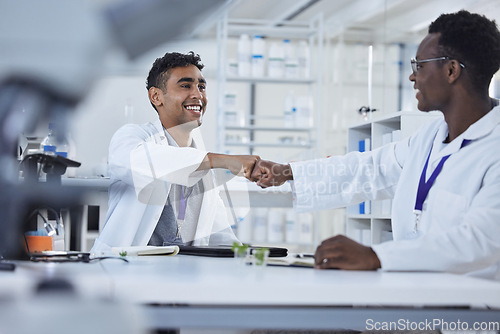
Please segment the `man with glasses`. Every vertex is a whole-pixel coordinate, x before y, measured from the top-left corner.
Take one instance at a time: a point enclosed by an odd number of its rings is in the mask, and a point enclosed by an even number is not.
[[[341,235],[323,241],[315,252],[316,268],[335,268],[357,270],[377,270],[442,271],[470,274],[500,280],[500,126],[500,108],[497,100],[489,97],[488,90],[492,78],[500,66],[500,33],[495,22],[479,15],[461,11],[456,13],[442,15],[430,25],[427,35],[418,47],[416,58],[411,60],[412,72],[409,78],[415,87],[419,110],[425,112],[440,110],[445,117],[425,126],[409,138],[365,153],[353,152],[344,156],[287,164],[278,164],[268,161],[258,161],[252,173],[252,178],[262,187],[278,185],[288,180],[293,180],[296,210],[335,208],[370,200],[393,198],[392,221],[393,241],[367,247]],[[355,185],[368,185],[369,189]]]

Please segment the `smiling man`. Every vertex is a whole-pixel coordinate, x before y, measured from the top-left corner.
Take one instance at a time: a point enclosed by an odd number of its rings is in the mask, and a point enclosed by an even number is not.
[[[483,16],[465,11],[442,15],[430,25],[427,35],[419,45],[415,59],[411,59],[412,73],[409,78],[414,86],[419,109],[424,112],[439,110],[445,117],[420,128],[412,137],[364,153],[354,152],[321,160],[292,163],[288,165],[259,160],[251,176],[263,187],[278,185],[288,180],[294,180],[294,206],[303,210],[335,208],[370,200],[393,198],[391,225],[394,240],[369,247],[364,246],[342,235],[335,236],[322,242],[316,250],[315,259],[317,268],[335,268],[357,270],[380,269],[387,270],[441,271],[469,274],[500,280],[500,163],[500,108],[497,100],[489,97],[488,88],[493,76],[500,66],[500,33],[495,22]],[[330,171],[338,169],[350,171],[344,175],[334,175],[321,171]],[[355,186],[369,184],[371,188]]]
[[[168,53],[154,62],[147,79],[148,98],[159,116],[155,122],[141,125],[129,124],[122,127],[114,135],[110,143],[108,164],[111,181],[109,189],[109,209],[106,223],[92,250],[95,253],[109,251],[111,247],[177,244],[198,245],[228,245],[237,240],[229,224],[223,202],[219,196],[214,169],[228,169],[232,174],[248,177],[259,157],[247,155],[235,156],[211,153],[204,150],[198,127],[202,124],[207,105],[207,83],[201,72],[204,66],[199,56],[191,52],[187,54]]]

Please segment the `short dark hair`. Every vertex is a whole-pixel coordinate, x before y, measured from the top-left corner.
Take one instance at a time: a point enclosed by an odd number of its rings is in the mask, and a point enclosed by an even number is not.
[[[151,69],[147,78],[146,85],[147,91],[152,87],[156,87],[162,89],[164,92],[166,88],[165,84],[168,79],[169,74],[169,70],[178,67],[186,67],[190,65],[195,65],[200,71],[205,67],[201,62],[200,56],[191,51],[186,54],[176,52],[166,53],[162,58],[157,58],[153,64]]]
[[[443,14],[430,24],[428,33],[441,33],[438,43],[444,53],[443,55],[458,60],[465,65],[466,71],[469,72],[471,82],[478,91],[487,90],[493,76],[497,72],[500,67],[500,32],[494,20],[490,20],[484,16],[463,10],[454,13]]]

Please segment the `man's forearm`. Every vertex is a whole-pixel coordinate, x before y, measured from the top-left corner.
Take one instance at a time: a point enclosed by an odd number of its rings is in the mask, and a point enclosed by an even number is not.
[[[206,170],[210,169],[219,168],[228,169],[232,174],[249,178],[255,164],[255,163],[261,158],[255,155],[232,155],[213,153],[209,152],[207,154],[197,170]]]

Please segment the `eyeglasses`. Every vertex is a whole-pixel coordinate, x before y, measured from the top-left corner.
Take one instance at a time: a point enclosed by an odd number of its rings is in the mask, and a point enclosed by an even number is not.
[[[444,56],[442,57],[434,58],[419,60],[414,59],[416,58],[411,58],[410,63],[411,61],[411,67],[414,74],[417,74],[419,67],[418,65],[421,63],[444,60],[451,60],[451,58],[449,57]],[[460,66],[465,69],[465,65],[459,62]]]

